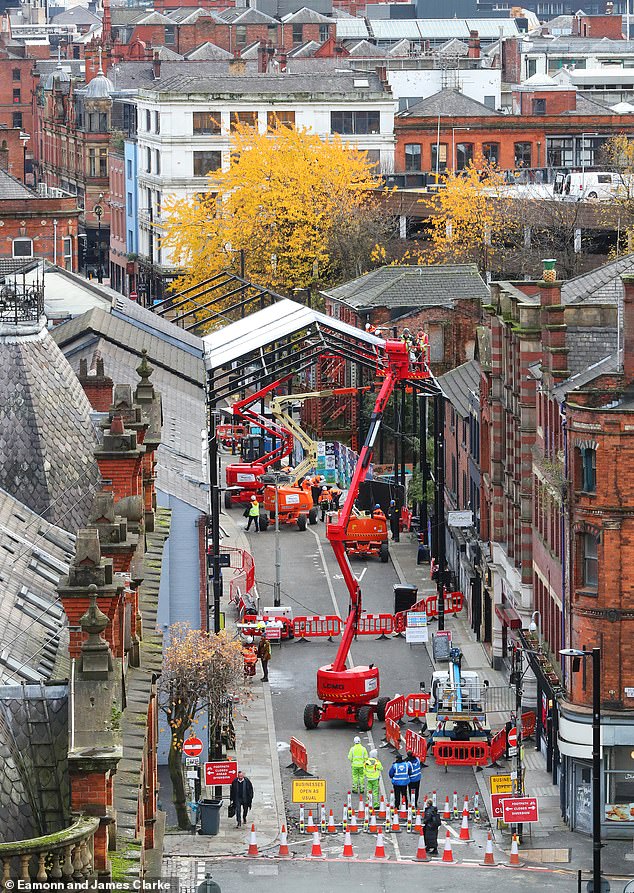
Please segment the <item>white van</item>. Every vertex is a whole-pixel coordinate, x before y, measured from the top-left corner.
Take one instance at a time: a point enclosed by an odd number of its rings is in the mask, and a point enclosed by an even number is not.
[[[621,174],[613,172],[604,172],[587,171],[563,174],[563,172],[557,173],[553,188],[554,195],[564,197],[569,196],[577,200],[607,200],[614,197],[619,189],[623,184],[623,178]]]

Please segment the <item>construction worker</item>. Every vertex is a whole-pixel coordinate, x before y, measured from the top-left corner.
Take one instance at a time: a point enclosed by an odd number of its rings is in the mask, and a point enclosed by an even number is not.
[[[374,509],[371,516],[375,519],[386,520],[386,516],[381,508],[380,504],[375,504]]]
[[[313,501],[313,505],[318,505],[319,497],[321,490],[321,480],[319,475],[314,475],[311,479],[311,489]]]
[[[407,798],[410,769],[410,763],[404,758],[402,754],[398,753],[395,761],[390,768],[389,775],[392,780],[396,808],[399,809],[402,798],[407,804]]]
[[[331,504],[331,496],[327,486],[323,484],[319,498],[319,507],[321,511],[321,521],[324,522],[325,521],[326,513],[330,510]]]
[[[259,532],[260,528],[259,522],[260,512],[260,507],[255,495],[252,495],[250,505],[248,509],[248,520],[246,528],[247,532],[249,529],[253,520],[254,524],[255,532]]]
[[[342,492],[337,483],[331,487],[330,493],[332,501],[333,509],[337,511],[339,510],[339,502]]]
[[[351,788],[353,793],[363,793],[365,785],[364,782],[365,775],[364,770],[364,764],[368,757],[367,749],[362,745],[359,737],[355,736],[353,744],[348,753],[348,759],[351,764],[352,776],[352,784]]]
[[[367,801],[369,806],[375,810],[379,809],[379,781],[383,767],[377,756],[377,749],[372,749],[364,763],[364,771],[367,788]]]
[[[392,540],[395,542],[399,542],[400,536],[400,511],[395,501],[391,499],[388,511],[388,517],[390,524],[390,528],[392,535]]]
[[[301,487],[303,491],[308,493],[311,492],[312,487],[310,478],[307,475],[301,483]]]
[[[409,773],[409,791],[410,803],[414,809],[417,807],[419,795],[420,783],[422,776],[422,765],[420,759],[411,752],[408,751],[407,756],[410,768]]]

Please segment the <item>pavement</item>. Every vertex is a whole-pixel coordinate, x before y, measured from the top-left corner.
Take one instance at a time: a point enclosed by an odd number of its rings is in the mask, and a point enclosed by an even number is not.
[[[275,727],[270,684],[261,682],[259,671],[243,700],[234,710],[236,749],[241,765],[254,784],[255,796],[253,809],[248,818],[247,828],[237,829],[223,807],[220,831],[217,836],[204,836],[168,831],[165,837],[163,877],[177,877],[185,888],[193,890],[204,878],[207,871],[214,869],[214,877],[219,862],[236,859],[237,873],[242,871],[240,860],[247,852],[251,821],[256,827],[260,855],[274,857],[279,844],[279,832],[283,824],[288,828]],[[559,805],[559,791],[546,771],[544,757],[527,741],[524,756],[526,793],[540,798],[540,820],[538,829],[526,828],[520,857],[524,865],[549,866],[568,877],[580,869],[588,879],[592,861],[591,839],[586,835],[570,832],[562,820]],[[454,643],[462,646],[466,668],[477,670],[494,686],[508,686],[508,676],[492,670],[482,646],[476,641],[464,611],[450,620]],[[403,534],[400,543],[390,543],[392,564],[400,581],[417,584],[420,594],[435,592],[435,585],[429,578],[429,565],[416,565],[417,546],[412,536]],[[633,854],[632,844],[622,841],[606,841],[603,856],[604,875],[628,879],[634,876],[634,863],[626,857]],[[224,544],[253,551],[240,524],[241,515],[222,513],[221,525],[225,533]],[[493,826],[497,863],[510,851],[510,835]],[[485,770],[473,773],[483,804],[489,803],[488,775],[493,771]],[[301,860],[308,856],[309,839],[293,841],[292,849]],[[223,607],[228,622],[235,621],[235,612],[225,595]],[[330,848],[324,847],[326,857],[336,861],[334,844]],[[259,880],[258,871],[251,867],[248,872],[250,880]],[[396,846],[396,859],[413,859],[410,853],[400,854]],[[426,646],[429,662],[433,663],[430,645]],[[409,844],[415,835],[401,835]],[[612,888],[620,893],[622,885]]]

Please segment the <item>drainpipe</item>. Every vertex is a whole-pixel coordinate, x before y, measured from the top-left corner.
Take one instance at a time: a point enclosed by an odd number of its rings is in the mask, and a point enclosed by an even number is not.
[[[562,488],[562,511],[560,515],[561,568],[562,580],[562,601],[561,636],[562,647],[567,648],[569,644],[569,638],[566,634],[566,578],[567,568],[566,553],[569,537],[566,537],[566,519],[569,513],[568,472],[569,468],[567,423],[566,412],[566,404],[564,399],[559,409],[563,436],[564,468],[564,484]],[[566,661],[561,661],[564,685],[567,680],[568,670]]]

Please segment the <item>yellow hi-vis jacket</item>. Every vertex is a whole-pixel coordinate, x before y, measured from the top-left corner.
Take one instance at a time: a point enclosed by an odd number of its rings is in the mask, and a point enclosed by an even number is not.
[[[360,743],[358,744],[354,744],[350,749],[348,755],[348,760],[350,761],[353,768],[360,768],[364,766],[364,764],[368,757],[368,753],[365,747]]]
[[[368,758],[364,763],[364,769],[365,777],[369,780],[374,780],[380,777],[382,769],[383,768],[381,762],[375,758]]]

